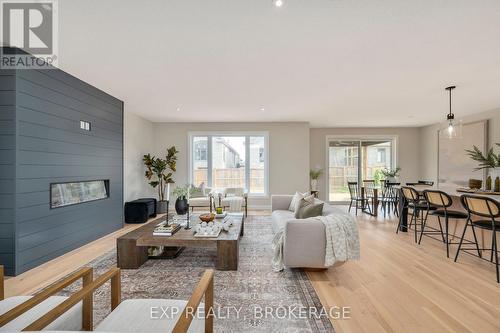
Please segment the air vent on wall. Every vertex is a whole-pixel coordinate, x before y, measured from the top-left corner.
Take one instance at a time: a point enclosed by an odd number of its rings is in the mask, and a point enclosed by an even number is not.
[[[91,130],[91,126],[90,122],[84,121],[81,120],[80,123],[80,129],[84,130],[89,131]]]

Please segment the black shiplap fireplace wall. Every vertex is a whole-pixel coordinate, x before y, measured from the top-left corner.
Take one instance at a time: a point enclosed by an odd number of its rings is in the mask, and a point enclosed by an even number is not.
[[[122,227],[123,217],[123,102],[84,82],[58,69],[48,70],[32,70],[0,71],[0,260],[9,275],[16,275],[41,264]],[[90,180],[109,179],[109,198],[54,209],[50,209],[50,184],[55,183]],[[80,128],[80,121],[90,122],[90,132]]]

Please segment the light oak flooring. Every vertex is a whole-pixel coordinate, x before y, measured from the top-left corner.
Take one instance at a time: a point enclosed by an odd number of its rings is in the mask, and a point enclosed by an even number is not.
[[[351,318],[332,321],[338,332],[500,332],[500,286],[496,283],[494,265],[466,255],[461,256],[458,263],[446,258],[444,246],[435,240],[424,238],[421,245],[416,245],[413,241],[413,233],[395,233],[397,221],[393,218],[375,218],[360,214],[358,218],[361,241],[361,260],[320,272],[307,272],[324,306],[350,306]],[[115,238],[141,225],[126,225],[125,228],[82,247],[16,277],[8,278],[6,282],[6,295],[26,295],[48,285],[90,261],[115,248]],[[270,213],[261,211],[251,211],[250,215],[261,215]]]
[[[413,232],[395,234],[397,220],[370,217],[361,213],[358,217],[361,242],[361,260],[357,262],[349,262],[339,267],[322,272],[307,272],[324,306],[348,306],[351,311],[351,319],[333,320],[334,326],[338,332],[500,332],[500,285],[496,283],[495,266],[472,256],[461,254],[457,263],[447,258],[444,243],[424,237],[420,246],[414,243]],[[453,246],[449,256],[454,256],[457,248]],[[463,230],[461,224],[457,230]]]

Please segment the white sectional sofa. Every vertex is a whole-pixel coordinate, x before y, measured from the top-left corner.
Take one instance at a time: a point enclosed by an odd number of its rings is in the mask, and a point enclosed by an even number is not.
[[[272,229],[274,234],[283,229],[285,230],[285,239],[283,249],[283,253],[284,265],[291,268],[325,268],[325,254],[326,244],[325,227],[322,222],[311,219],[295,219],[294,213],[288,209],[294,195],[273,195],[271,199],[272,203]],[[348,214],[340,209],[331,205],[324,203],[322,216],[326,216],[332,214]],[[323,201],[315,199],[316,204]]]

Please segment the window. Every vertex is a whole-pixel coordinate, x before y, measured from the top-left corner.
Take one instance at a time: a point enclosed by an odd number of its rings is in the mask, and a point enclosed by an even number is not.
[[[355,182],[362,183],[363,180],[374,180],[377,187],[383,178],[382,170],[395,168],[395,138],[362,138],[348,139],[331,137],[333,138],[328,138],[328,189],[327,187],[329,201],[338,202],[349,202],[350,196],[348,186],[348,182]]]
[[[268,185],[267,181],[268,167],[267,149],[268,139],[267,133],[235,133],[218,135],[214,134],[194,134],[190,133],[190,182],[197,186],[203,183],[209,187],[219,189],[235,187],[248,189],[250,195],[266,195],[268,191]]]

